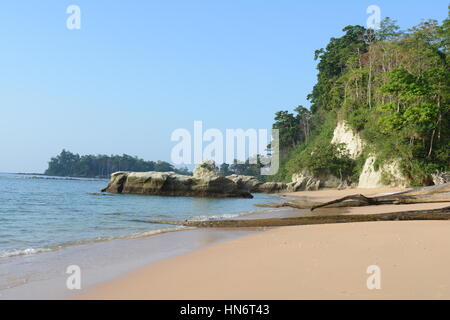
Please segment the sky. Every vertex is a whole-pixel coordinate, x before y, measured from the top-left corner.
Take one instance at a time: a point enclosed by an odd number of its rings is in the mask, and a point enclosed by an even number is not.
[[[0,172],[44,172],[50,159],[64,149],[81,154],[128,154],[150,160],[171,160],[171,150],[176,143],[170,140],[173,131],[182,127],[192,132],[195,120],[203,121],[204,129],[271,129],[275,111],[292,110],[299,105],[310,106],[306,98],[315,83],[317,74],[314,50],[325,47],[331,37],[339,37],[346,25],[365,25],[369,15],[365,12],[370,5],[379,5],[382,17],[395,18],[404,30],[425,19],[433,18],[442,21],[447,15],[448,0],[418,1],[350,0],[346,1],[254,0],[151,0],[145,1],[65,0],[7,0],[0,7]],[[70,15],[66,13],[68,5],[78,5],[81,11],[81,29],[69,30],[65,24]]]

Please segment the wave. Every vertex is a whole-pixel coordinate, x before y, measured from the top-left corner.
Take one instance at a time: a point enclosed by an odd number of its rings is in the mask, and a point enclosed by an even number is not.
[[[115,236],[105,237],[100,237],[92,239],[88,239],[65,242],[61,244],[53,246],[33,248],[17,249],[6,250],[0,251],[0,258],[8,258],[20,256],[28,256],[40,253],[50,252],[59,250],[67,247],[81,245],[86,245],[117,240],[127,240],[143,238],[165,233],[172,232],[194,229],[189,227],[179,226],[181,227],[154,230],[131,234]]]
[[[104,178],[76,177],[51,176],[48,176],[40,174],[36,174],[14,173],[0,173],[0,178],[17,179],[27,179],[48,180],[52,180],[73,181],[108,181],[109,179]]]
[[[225,220],[242,217],[252,215],[266,214],[272,212],[282,211],[285,208],[271,208],[269,209],[263,210],[249,211],[237,213],[232,213],[212,215],[203,215],[191,217],[185,221],[206,221]],[[155,220],[131,219],[127,221],[133,222],[148,223],[155,223]],[[172,217],[165,215],[151,215],[157,217]],[[168,224],[171,222],[178,222],[175,220],[169,219],[171,220],[167,220]],[[156,223],[162,223],[161,221]]]
[[[16,249],[0,251],[0,258],[5,258],[19,256],[30,255],[38,253],[53,251],[51,248],[28,248],[24,249]]]
[[[262,214],[267,213],[274,210],[268,209],[270,210],[264,210],[250,211],[238,213],[221,214],[215,215],[209,215],[195,216],[189,219],[191,221],[204,221],[219,220],[236,218],[251,215]]]

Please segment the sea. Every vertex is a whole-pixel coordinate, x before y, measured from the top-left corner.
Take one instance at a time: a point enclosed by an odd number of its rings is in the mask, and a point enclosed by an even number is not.
[[[255,194],[253,199],[173,197],[115,194],[104,194],[99,191],[107,185],[108,180],[98,179],[70,178],[28,174],[0,173],[0,298],[59,298],[65,289],[66,266],[73,264],[80,265],[91,272],[90,279],[106,280],[121,272],[140,265],[186,252],[221,240],[225,240],[248,232],[230,231],[194,230],[169,224],[151,223],[152,220],[174,221],[224,219],[237,218],[263,212],[255,204],[261,203],[280,202],[280,197],[273,195]],[[52,280],[57,281],[58,285],[48,285]]]

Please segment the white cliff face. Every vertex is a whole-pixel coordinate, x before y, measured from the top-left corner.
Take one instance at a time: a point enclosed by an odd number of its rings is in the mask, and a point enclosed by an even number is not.
[[[344,144],[349,153],[349,156],[353,159],[357,158],[363,153],[364,144],[358,133],[353,130],[345,121],[340,121],[334,131],[333,138],[331,142],[333,144]],[[305,171],[292,175],[292,184],[294,185],[294,189],[303,190],[317,190],[321,187],[326,188],[337,188],[342,185],[343,181],[336,177],[331,175],[325,176],[317,177]]]
[[[377,188],[387,186],[406,187],[408,183],[407,179],[402,175],[398,161],[393,161],[389,163],[382,164],[377,172],[374,167],[376,160],[376,156],[370,156],[365,163],[359,179],[358,187],[363,188]],[[336,144],[344,144],[349,153],[350,157],[355,160],[360,157],[363,152],[365,145],[359,134],[350,127],[346,121],[340,121],[335,129],[331,143]],[[322,177],[315,177],[307,173],[304,172],[292,175],[292,185],[304,187],[304,185],[313,184],[318,181],[316,188],[323,187],[336,188],[342,181],[337,178],[332,176]],[[304,190],[299,187],[298,189]]]
[[[336,144],[345,144],[351,158],[354,159],[358,158],[362,154],[364,146],[364,143],[357,132],[356,132],[344,121],[340,121],[334,131],[333,138],[331,143]]]
[[[383,164],[377,172],[374,167],[376,159],[374,156],[370,156],[366,161],[360,176],[358,188],[377,188],[386,186],[386,185],[382,180],[383,174],[389,176],[391,180],[388,186],[397,187],[407,187],[407,181],[401,173],[397,160],[387,164]]]
[[[381,180],[381,172],[379,171],[375,171],[374,166],[376,159],[375,157],[369,157],[366,161],[364,165],[363,169],[359,178],[359,183],[358,187],[361,188],[373,188],[382,187]]]

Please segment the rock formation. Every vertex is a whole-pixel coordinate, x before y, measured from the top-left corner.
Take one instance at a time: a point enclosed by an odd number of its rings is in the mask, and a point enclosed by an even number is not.
[[[287,190],[287,184],[282,182],[267,182],[261,184],[257,186],[253,192],[260,193],[277,193],[286,192]]]
[[[399,187],[405,187],[408,185],[407,181],[403,176],[400,170],[398,161],[393,161],[389,163],[382,164],[378,170],[375,169],[375,165],[376,159],[374,156],[370,156],[366,161],[363,168],[359,178],[359,188],[374,188],[386,186]]]
[[[237,184],[231,180],[220,176],[200,178],[189,176],[180,175],[173,172],[117,172],[111,175],[111,179],[108,185],[102,192],[151,195],[176,196],[213,197],[231,197],[252,198],[253,196],[246,190],[239,188]]]
[[[292,175],[292,183],[288,184],[288,189],[290,192],[305,191],[316,191],[322,188],[338,188],[346,184],[338,178],[332,175],[326,175],[316,176],[312,174],[305,170],[303,172]]]
[[[448,183],[450,183],[450,172],[440,172],[438,171],[434,174],[432,174],[433,183],[436,185],[440,185]]]
[[[207,160],[197,165],[193,172],[193,177],[196,178],[202,179],[207,178],[216,178],[220,176],[220,175],[213,160]]]
[[[407,179],[402,175],[399,164],[399,161],[394,160],[389,163],[383,163],[376,171],[375,169],[376,155],[370,155],[366,160],[362,171],[359,178],[358,188],[374,188],[386,186],[404,187],[408,185]],[[344,144],[351,158],[355,160],[362,155],[366,144],[361,138],[358,132],[356,132],[344,121],[340,121],[335,129],[331,143],[338,144]],[[331,186],[324,186],[323,182],[321,187],[332,187],[336,183],[335,179],[331,178],[324,181],[331,180],[335,180],[328,184]],[[346,183],[342,182],[342,186]]]
[[[243,190],[247,190],[249,192],[257,192],[258,189],[263,183],[256,178],[252,176],[248,176],[240,175],[232,174],[234,175],[227,176],[226,178],[231,180],[235,183],[236,183],[238,188]]]
[[[294,174],[292,177],[292,182],[288,186],[289,191],[293,192],[302,191],[314,191],[319,190],[321,182],[321,181],[306,171],[301,172],[303,173]]]
[[[237,175],[233,174],[233,175],[225,177],[233,181],[237,184],[239,189],[246,190],[252,193],[278,193],[290,191],[288,187],[289,185],[285,183],[281,182],[266,182],[264,183],[252,176]]]
[[[352,129],[345,121],[340,121],[334,131],[333,136],[331,143],[334,144],[344,144],[346,148],[349,153],[349,156],[353,159],[357,159],[362,153],[365,145],[359,134]]]
[[[252,198],[251,193],[277,193],[289,191],[298,191],[300,187],[303,187],[303,182],[299,184],[298,183],[288,184],[281,182],[268,182],[264,183],[252,176],[236,175],[236,174],[225,177],[220,175],[215,165],[214,161],[205,161],[195,168],[193,176],[188,176],[177,174],[173,172],[116,172],[111,175],[111,179],[107,187],[101,191],[103,192],[134,194],[176,196],[220,197],[235,197]],[[309,190],[317,190],[318,186],[316,181],[305,181],[305,187]]]

